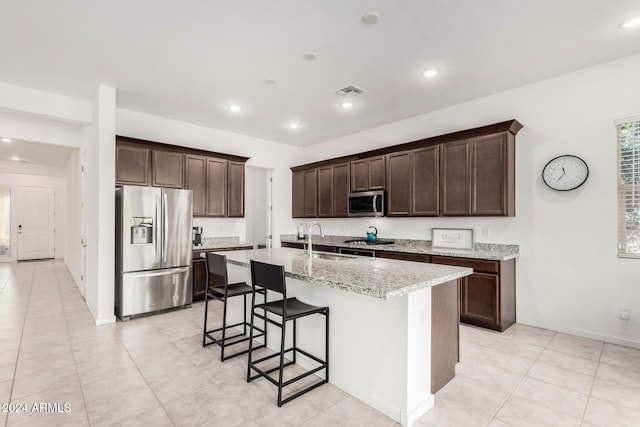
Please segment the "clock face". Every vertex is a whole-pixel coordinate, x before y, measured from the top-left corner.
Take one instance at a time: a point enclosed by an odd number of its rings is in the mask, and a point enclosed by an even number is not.
[[[589,170],[587,164],[579,157],[571,155],[561,155],[549,161],[544,168],[542,173],[542,177],[546,185],[555,190],[564,191],[572,190],[581,186],[586,180],[589,174]]]

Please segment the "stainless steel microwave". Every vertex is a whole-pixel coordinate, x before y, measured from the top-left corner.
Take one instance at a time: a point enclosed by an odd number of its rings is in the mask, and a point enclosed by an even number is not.
[[[380,217],[385,215],[385,192],[381,190],[379,191],[374,191],[350,193],[348,200],[348,216],[353,217]]]

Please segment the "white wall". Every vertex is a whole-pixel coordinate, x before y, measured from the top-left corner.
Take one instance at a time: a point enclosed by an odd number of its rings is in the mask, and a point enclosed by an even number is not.
[[[123,109],[117,109],[116,134],[121,135],[229,154],[250,157],[246,166],[256,166],[274,169],[273,181],[274,236],[287,232],[293,222],[291,216],[291,166],[302,163],[302,149],[271,141],[241,135]],[[226,228],[220,229],[223,220],[208,220],[213,222],[198,224],[205,227],[205,236],[210,236],[207,230],[215,230],[217,236],[233,236],[226,233]],[[239,229],[236,222],[229,226],[230,231]],[[279,239],[273,243],[279,247]]]
[[[525,126],[517,136],[516,163],[517,216],[513,218],[434,218],[322,220],[326,232],[333,234],[355,234],[364,236],[367,225],[377,225],[381,237],[430,239],[429,229],[434,226],[473,227],[480,241],[519,244],[521,255],[517,262],[517,322],[640,347],[640,260],[616,258],[616,132],[613,120],[640,114],[640,78],[640,54],[629,57],[445,109],[306,148],[304,163],[494,123],[515,118]],[[571,192],[556,192],[546,188],[541,179],[541,170],[549,159],[565,153],[581,156],[590,166],[590,177],[583,187]],[[631,307],[631,321],[618,320],[618,306]],[[489,237],[481,237],[482,227],[489,227]],[[295,222],[286,231],[295,233]]]
[[[82,270],[81,259],[81,247],[80,243],[81,237],[81,212],[80,205],[81,201],[80,164],[80,160],[79,149],[74,149],[71,153],[66,169],[67,199],[67,241],[65,258],[65,262],[76,284],[80,284],[81,280],[80,278]]]
[[[55,209],[56,213],[55,220],[55,258],[63,258],[66,252],[67,238],[66,230],[67,222],[67,200],[66,178],[58,176],[50,176],[30,174],[26,173],[31,166],[38,171],[37,165],[26,164],[23,169],[25,173],[18,173],[6,172],[0,167],[0,182],[2,186],[7,186],[11,188],[11,256],[6,258],[1,258],[0,261],[16,261],[17,257],[16,245],[17,243],[17,209],[18,205],[17,198],[17,186],[23,186],[47,187],[55,189]]]
[[[246,180],[245,184],[245,207],[246,229],[246,242],[257,244],[265,244],[266,240],[265,237],[268,233],[268,213],[267,209],[268,197],[268,183],[269,169],[247,166],[245,176]]]

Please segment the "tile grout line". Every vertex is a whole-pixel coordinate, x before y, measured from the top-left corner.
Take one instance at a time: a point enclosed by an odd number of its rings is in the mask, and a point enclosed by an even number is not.
[[[596,370],[594,374],[593,380],[589,389],[589,393],[588,395],[587,402],[584,407],[581,419],[581,422],[585,422],[584,417],[585,417],[587,408],[592,396],[591,396],[597,375],[598,371],[600,367],[602,356],[604,349],[604,343],[603,341],[596,367]]]
[[[13,376],[12,385],[10,390],[8,402],[11,403],[12,401],[18,363],[22,342],[24,335],[24,330],[26,322],[26,318],[28,313],[29,306],[31,302],[31,297],[33,282],[35,275],[35,268],[34,266],[29,283],[27,301],[22,327],[18,349],[15,360],[14,374]],[[6,425],[8,425],[9,417],[10,413],[7,413],[5,419]],[[16,286],[20,286],[16,278]],[[18,268],[20,264],[16,264],[16,271]],[[12,273],[12,277],[13,275],[16,273]]]
[[[504,406],[504,405],[514,394],[514,393],[527,376],[530,371],[540,358],[549,345],[556,336],[558,332],[555,332],[547,344],[543,347],[543,351],[541,351],[534,361],[531,366],[522,376],[520,380],[505,399],[500,406],[496,411],[492,417],[487,425],[493,421],[497,419],[497,420],[502,421],[502,420],[496,418],[497,415]],[[540,406],[545,406],[544,404]]]

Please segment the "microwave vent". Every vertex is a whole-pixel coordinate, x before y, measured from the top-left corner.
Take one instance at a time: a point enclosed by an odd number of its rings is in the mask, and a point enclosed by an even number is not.
[[[350,85],[348,86],[343,88],[335,92],[337,94],[344,97],[351,98],[356,96],[365,92],[364,90],[354,85]]]

